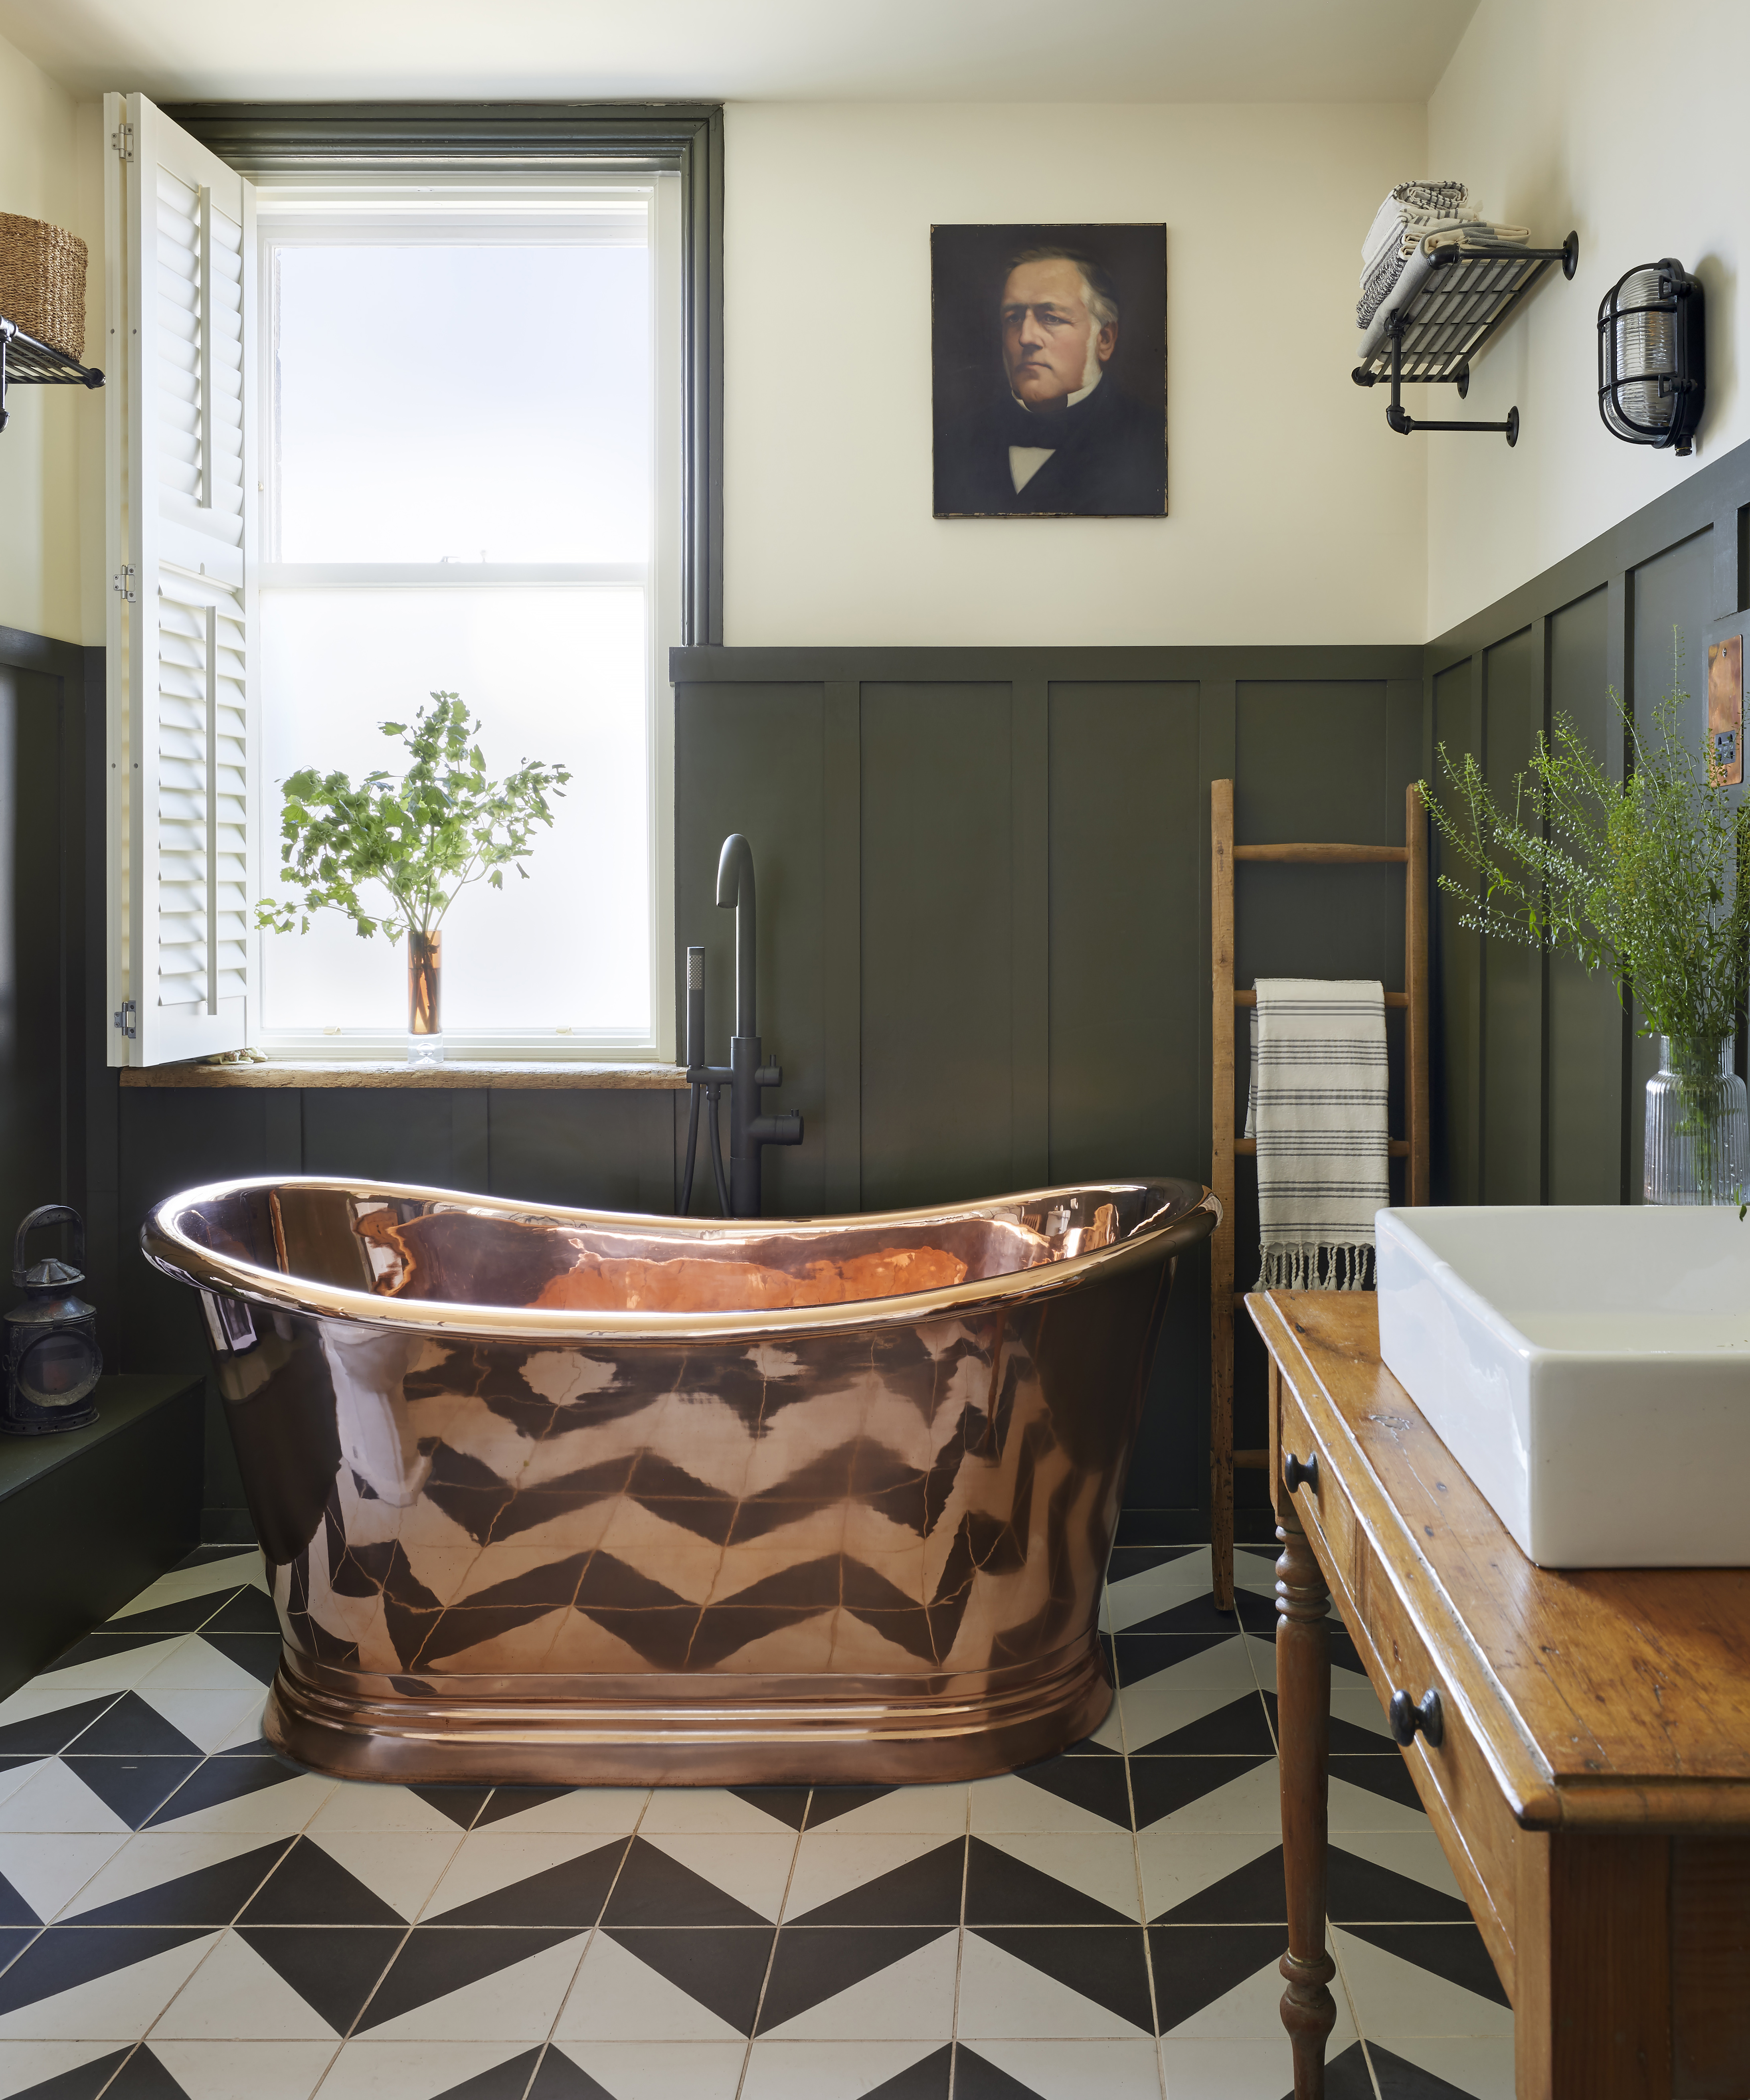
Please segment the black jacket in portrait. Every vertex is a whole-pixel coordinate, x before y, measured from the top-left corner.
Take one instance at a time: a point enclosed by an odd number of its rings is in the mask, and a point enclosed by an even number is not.
[[[1149,408],[1123,392],[1108,377],[1082,402],[1056,412],[1031,412],[1010,395],[938,428],[936,439],[934,511],[937,515],[1163,515],[1166,499],[1166,439],[1164,412]],[[1008,452],[1012,446],[1051,448],[1051,455],[1018,492],[1014,488]]]

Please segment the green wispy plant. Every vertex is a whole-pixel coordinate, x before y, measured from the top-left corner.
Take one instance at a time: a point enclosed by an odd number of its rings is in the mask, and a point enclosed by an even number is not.
[[[1432,822],[1466,874],[1441,874],[1439,887],[1459,902],[1461,924],[1484,934],[1576,955],[1588,971],[1609,973],[1624,1000],[1639,1000],[1644,1034],[1669,1037],[1677,1055],[1709,1070],[1722,1039],[1733,1031],[1750,985],[1750,801],[1728,787],[1711,753],[1698,751],[1684,734],[1680,637],[1672,688],[1653,711],[1652,735],[1644,739],[1613,689],[1610,697],[1626,743],[1625,778],[1613,779],[1568,715],[1555,715],[1553,739],[1540,735],[1528,768],[1516,776],[1510,809],[1492,794],[1473,755],[1454,762],[1443,743],[1438,755],[1452,800],[1444,803],[1420,783]]]
[[[257,924],[276,932],[308,932],[313,912],[333,909],[350,919],[360,938],[434,933],[461,889],[480,880],[501,889],[507,867],[527,880],[525,861],[533,849],[535,826],[553,824],[552,800],[561,796],[571,776],[568,770],[527,759],[500,781],[489,780],[478,737],[481,726],[455,693],[435,692],[409,725],[388,721],[378,725],[384,736],[401,740],[408,761],[403,773],[376,770],[355,783],[346,773],[306,767],[281,783],[280,878],[293,900],[263,898],[257,907]],[[373,884],[388,899],[386,908],[365,893]]]

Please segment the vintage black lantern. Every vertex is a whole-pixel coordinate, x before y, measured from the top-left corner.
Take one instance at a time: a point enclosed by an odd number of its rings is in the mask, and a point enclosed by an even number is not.
[[[93,1308],[73,1294],[85,1277],[77,1264],[85,1258],[85,1227],[77,1211],[64,1205],[49,1205],[33,1211],[21,1224],[15,1241],[13,1282],[25,1290],[25,1301],[6,1312],[4,1411],[0,1415],[0,1429],[15,1435],[43,1435],[79,1428],[97,1420],[98,1410],[90,1399],[103,1370]],[[73,1263],[47,1256],[26,1269],[24,1255],[28,1236],[40,1227],[64,1222],[73,1226]]]
[[[1702,285],[1673,258],[1629,270],[1601,302],[1598,315],[1599,407],[1605,426],[1622,440],[1690,454],[1705,402],[1704,299]]]

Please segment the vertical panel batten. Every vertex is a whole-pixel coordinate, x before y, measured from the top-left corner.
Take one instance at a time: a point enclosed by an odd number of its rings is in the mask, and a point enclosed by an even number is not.
[[[823,899],[821,978],[827,1105],[822,1127],[824,1207],[829,1213],[853,1214],[862,1206],[862,1001],[861,686],[855,680],[830,680],[823,682],[822,874]]]
[[[1010,695],[1011,776],[1010,848],[1012,912],[1011,941],[1012,1185],[1017,1190],[1042,1185],[1051,1179],[1050,1082],[1050,911],[1051,907],[1049,735],[1050,687],[1043,678],[1014,681]]]

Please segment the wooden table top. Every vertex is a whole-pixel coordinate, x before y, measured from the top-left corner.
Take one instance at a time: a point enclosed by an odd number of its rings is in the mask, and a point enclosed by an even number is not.
[[[1272,1291],[1249,1295],[1247,1308],[1332,1458],[1358,1519],[1458,1699],[1519,1821],[1526,1826],[1750,1831],[1750,1569],[1550,1571],[1529,1562],[1378,1356],[1377,1300],[1371,1293]]]

